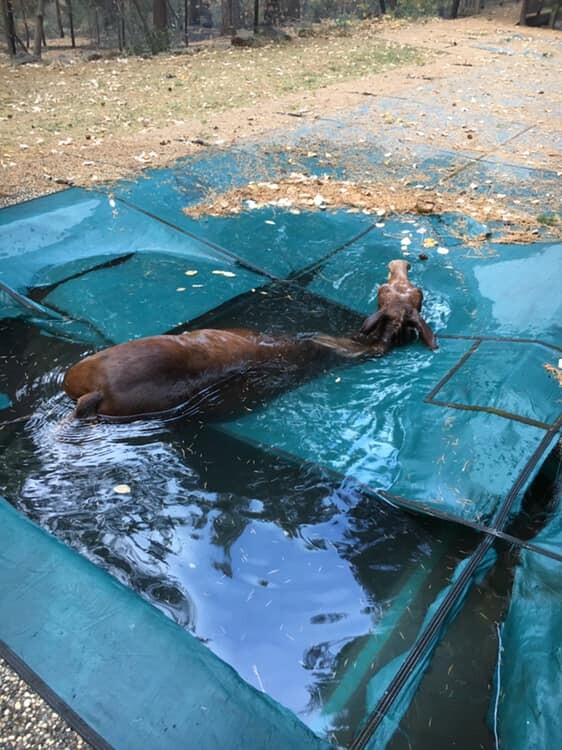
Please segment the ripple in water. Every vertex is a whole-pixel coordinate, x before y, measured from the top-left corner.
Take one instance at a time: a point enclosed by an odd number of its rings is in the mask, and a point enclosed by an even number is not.
[[[170,505],[185,506],[200,494],[199,478],[172,443],[168,426],[156,420],[117,424],[78,421],[72,418],[72,402],[60,391],[61,373],[53,372],[33,385],[47,396],[37,402],[36,409],[25,425],[25,434],[33,446],[32,453],[22,457],[29,465],[25,467],[18,503],[24,512],[36,521],[165,610],[183,626],[193,628],[193,604],[180,584],[171,580],[167,556],[175,553],[173,541],[175,522],[168,517],[167,509]],[[119,495],[115,488],[125,484],[131,492]],[[182,522],[189,523],[188,513]]]

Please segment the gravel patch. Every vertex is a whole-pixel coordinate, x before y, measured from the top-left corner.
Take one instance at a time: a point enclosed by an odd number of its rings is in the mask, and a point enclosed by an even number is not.
[[[8,665],[4,660],[0,659],[0,750],[89,750],[90,746],[36,693]]]

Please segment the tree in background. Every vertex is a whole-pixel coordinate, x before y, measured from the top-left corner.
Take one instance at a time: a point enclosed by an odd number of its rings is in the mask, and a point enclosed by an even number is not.
[[[222,17],[221,28],[221,33],[225,35],[230,34],[241,26],[241,11],[240,0],[221,0]]]
[[[42,44],[44,37],[44,30],[43,26],[44,16],[44,0],[37,0],[36,22],[34,39],[33,54],[36,59],[41,59]]]
[[[3,25],[5,30],[8,52],[11,58],[14,58],[16,54],[16,35],[14,17],[13,8],[11,0],[1,0]]]

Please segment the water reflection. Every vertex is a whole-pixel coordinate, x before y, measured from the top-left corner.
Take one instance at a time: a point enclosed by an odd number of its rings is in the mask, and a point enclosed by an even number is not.
[[[0,440],[6,447],[0,469],[0,491],[31,518],[124,582],[205,642],[247,680],[298,713],[312,727],[347,745],[364,712],[364,689],[372,672],[405,647],[401,635],[395,645],[388,635],[396,630],[388,615],[395,610],[401,613],[399,633],[409,639],[423,615],[428,590],[439,584],[424,573],[412,583],[412,572],[431,564],[442,544],[434,529],[423,520],[411,518],[362,495],[352,487],[339,483],[316,467],[295,464],[266,453],[208,426],[178,422],[137,422],[129,424],[80,423],[67,418],[72,404],[60,391],[61,374],[78,356],[77,347],[46,339],[26,329],[15,361],[10,362],[1,390],[15,394],[13,414],[31,417],[0,429]],[[125,484],[131,491],[120,495],[114,488]],[[381,646],[372,652],[373,637]],[[345,689],[352,677],[353,690]]]

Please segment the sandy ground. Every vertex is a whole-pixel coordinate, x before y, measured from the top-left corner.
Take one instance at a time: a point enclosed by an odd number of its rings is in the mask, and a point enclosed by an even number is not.
[[[434,19],[423,22],[372,21],[361,24],[347,34],[326,31],[311,39],[299,39],[289,45],[271,45],[263,49],[239,49],[215,41],[196,54],[159,56],[152,61],[137,58],[84,61],[84,53],[48,52],[49,65],[9,66],[5,60],[0,63],[0,144],[0,196],[5,204],[62,188],[67,182],[88,187],[147,168],[167,165],[179,157],[195,153],[211,144],[226,147],[282,130],[288,132],[320,117],[335,117],[365,102],[367,97],[397,97],[439,103],[452,117],[463,111],[463,125],[439,123],[428,126],[419,110],[411,116],[409,138],[452,150],[469,149],[478,156],[493,153],[509,162],[562,171],[562,145],[555,135],[560,132],[562,108],[562,36],[559,31],[517,27],[518,4],[510,4],[479,16],[453,21]],[[503,149],[490,140],[489,128],[482,127],[482,116],[495,117],[499,124],[516,122],[520,131],[527,128],[526,137],[507,141]],[[383,119],[370,124],[374,134],[394,125]]]

